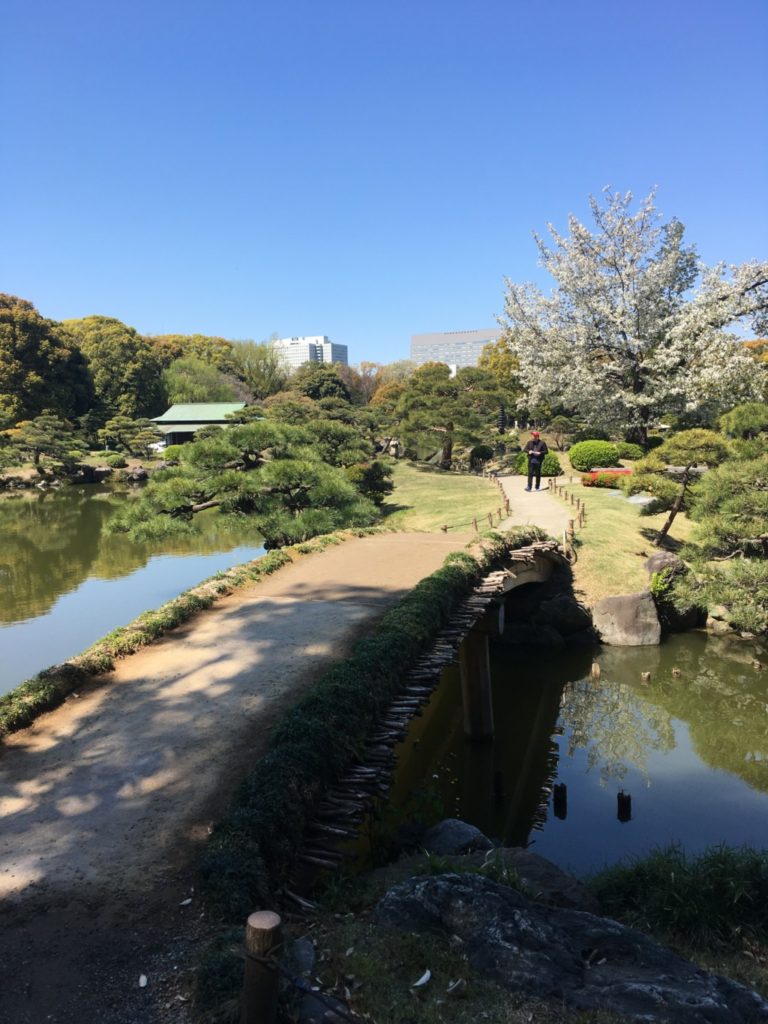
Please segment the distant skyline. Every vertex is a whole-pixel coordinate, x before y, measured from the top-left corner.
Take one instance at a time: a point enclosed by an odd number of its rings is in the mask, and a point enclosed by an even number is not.
[[[680,218],[706,264],[768,257],[768,163],[762,113],[768,96],[768,4],[763,0],[701,0],[510,4],[508,0],[383,2],[224,0],[215,7],[200,0],[137,0],[129,6],[90,1],[10,0],[4,7],[5,52],[0,70],[3,143],[0,290],[20,295],[53,320],[101,314],[117,317],[145,334],[200,333],[243,339],[323,334],[348,347],[350,362],[408,359],[412,334],[484,328],[503,310],[503,277],[547,285],[530,231],[545,233],[548,221],[564,232],[570,212],[588,220],[587,197],[608,185],[641,197],[658,185],[657,204],[665,219]]]

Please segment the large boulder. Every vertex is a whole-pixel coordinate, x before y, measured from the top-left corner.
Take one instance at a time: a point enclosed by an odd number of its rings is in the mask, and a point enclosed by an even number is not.
[[[478,850],[489,850],[494,848],[493,842],[474,826],[458,819],[445,819],[428,830],[423,837],[422,845],[425,850],[440,855],[453,855],[462,854]]]
[[[684,567],[684,563],[678,556],[671,552],[665,551],[658,551],[651,555],[643,565],[649,575],[671,569],[677,571]]]
[[[593,622],[604,644],[619,646],[659,645],[661,636],[661,629],[654,600],[649,590],[638,593],[602,598],[593,609]]]
[[[547,906],[534,901],[519,892],[478,875],[448,874],[410,879],[389,891],[377,906],[377,919],[384,924],[411,932],[426,932],[460,940],[471,966],[509,989],[533,996],[553,998],[581,1011],[606,1010],[645,1024],[755,1024],[768,1021],[768,1003],[752,991],[729,980],[701,970],[639,932],[590,913]]]

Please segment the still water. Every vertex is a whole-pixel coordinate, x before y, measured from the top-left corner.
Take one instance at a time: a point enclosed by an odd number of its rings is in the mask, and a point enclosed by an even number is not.
[[[559,655],[521,653],[521,648],[495,646],[492,657],[496,735],[490,744],[472,744],[464,741],[458,671],[448,670],[423,716],[416,719],[399,751],[399,767],[392,793],[392,825],[410,817],[456,816],[470,822],[507,845],[525,845],[581,876],[627,856],[639,856],[656,846],[679,841],[691,854],[720,843],[768,848],[768,671],[755,669],[752,661],[768,662],[765,649],[751,643],[689,634],[673,637],[657,648],[603,648]],[[631,821],[617,820],[618,791],[631,794]],[[552,791],[556,783],[567,785],[567,807],[555,810]],[[588,674],[593,658],[601,664],[601,679],[593,681]],[[651,672],[650,684],[640,681],[643,672]]]
[[[208,512],[198,516],[191,532],[186,536],[139,544],[122,535],[108,535],[103,528],[118,506],[138,492],[91,486],[67,487],[55,492],[29,492],[0,500],[0,695],[43,669],[77,654],[111,630],[129,622],[143,611],[156,607],[218,571],[252,559],[263,553],[260,535],[245,525],[233,525]]]

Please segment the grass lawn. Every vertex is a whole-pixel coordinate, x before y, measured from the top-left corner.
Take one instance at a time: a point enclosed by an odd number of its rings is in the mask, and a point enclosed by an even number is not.
[[[496,512],[500,505],[500,496],[496,485],[489,479],[422,467],[409,463],[397,462],[392,464],[395,489],[383,507],[385,525],[398,530],[437,532],[443,525],[471,532],[473,516],[484,520],[489,512]]]
[[[569,492],[573,492],[585,502],[587,517],[583,528],[577,528],[576,537],[578,559],[573,568],[576,593],[580,599],[591,606],[602,597],[636,592],[648,589],[649,577],[643,566],[646,559],[657,550],[653,544],[653,536],[666,520],[668,512],[647,516],[641,515],[640,506],[628,502],[614,490],[582,487],[576,475],[573,485],[565,484]],[[674,550],[687,539],[693,526],[682,512],[676,518],[664,548]]]

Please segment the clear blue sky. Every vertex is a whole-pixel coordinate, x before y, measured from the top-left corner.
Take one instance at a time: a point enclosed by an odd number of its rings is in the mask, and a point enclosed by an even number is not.
[[[657,184],[659,209],[682,220],[707,263],[768,257],[766,128],[768,9],[767,0],[385,0],[217,0],[133,0],[132,4],[97,0],[6,0],[3,16],[0,289],[29,298],[45,316],[60,319],[98,313],[116,316],[146,333],[199,332],[240,338],[324,333],[349,346],[351,361],[406,358],[411,333],[489,326],[503,307],[503,277],[543,281],[530,232],[586,212],[586,198],[607,184],[642,195]]]

